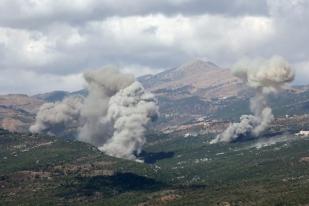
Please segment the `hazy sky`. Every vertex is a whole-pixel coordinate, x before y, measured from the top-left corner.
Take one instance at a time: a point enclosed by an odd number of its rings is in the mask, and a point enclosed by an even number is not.
[[[103,67],[108,64],[115,64],[127,71],[133,72],[137,75],[156,72],[179,65],[194,58],[200,58],[207,59],[221,66],[228,67],[242,57],[269,57],[275,54],[280,55],[289,60],[297,71],[297,84],[309,84],[309,0],[129,0],[0,0],[0,93],[28,93],[32,94],[52,90],[77,90],[83,85],[81,74],[84,70]]]

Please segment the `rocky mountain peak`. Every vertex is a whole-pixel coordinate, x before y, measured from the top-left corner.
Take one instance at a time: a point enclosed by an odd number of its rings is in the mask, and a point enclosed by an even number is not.
[[[209,71],[213,70],[220,69],[220,67],[213,63],[209,61],[205,61],[200,59],[195,59],[193,60],[188,62],[184,64],[177,68],[178,71]]]
[[[241,81],[237,78],[233,76],[229,69],[224,69],[209,61],[205,61],[200,59],[195,59],[182,65],[165,71],[154,75],[139,79],[143,84],[146,88],[157,94],[171,96],[179,98],[186,96],[199,96],[203,98],[223,98],[237,95],[237,93],[241,90],[243,86]]]

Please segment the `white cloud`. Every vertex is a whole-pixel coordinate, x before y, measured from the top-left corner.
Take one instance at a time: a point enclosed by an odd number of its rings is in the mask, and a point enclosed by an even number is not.
[[[2,60],[0,64],[2,69],[15,68],[21,68],[25,69],[29,68],[43,67],[51,63],[56,59],[57,51],[54,51],[53,44],[47,36],[40,32],[15,29],[7,28],[0,28],[0,45],[2,45],[0,48],[0,55]]]
[[[217,14],[226,13],[224,14],[235,16],[247,14],[265,14],[267,7],[265,0],[251,1],[250,2],[242,0],[221,0],[219,4],[217,0],[132,0],[128,1],[118,0],[0,0],[0,25],[21,28],[36,28],[43,27],[49,24],[57,22],[64,22],[72,24],[84,23],[90,20],[98,20],[112,16],[128,16],[137,15],[158,14],[173,15],[181,13],[187,15],[206,14]]]
[[[0,28],[0,41],[4,45],[2,54],[6,54],[1,69],[16,68],[24,69],[29,68],[44,73],[69,73],[79,71],[88,67],[99,67],[105,64],[114,63],[118,64],[139,65],[145,67],[156,67],[161,68],[173,66],[181,61],[198,56],[207,56],[215,61],[221,58],[221,53],[227,51],[230,56],[234,57],[245,51],[255,48],[272,34],[272,25],[269,19],[262,17],[243,17],[229,18],[222,16],[216,16],[206,15],[190,17],[179,15],[172,17],[168,17],[161,15],[150,15],[146,16],[115,17],[100,21],[93,21],[81,26],[75,26],[64,24],[54,24],[41,31],[37,31],[21,29]]]
[[[26,75],[33,75],[39,81],[49,82],[44,90],[57,88],[53,82],[63,82],[56,85],[63,85],[64,89],[69,87],[62,78],[80,73],[86,69],[99,68],[107,64],[115,64],[123,67],[125,71],[131,71],[139,76],[146,73],[154,73],[166,68],[173,67],[191,59],[204,57],[217,64],[227,67],[243,56],[255,56],[267,57],[277,54],[283,56],[297,67],[303,62],[309,62],[309,51],[305,43],[309,34],[309,16],[306,12],[309,8],[309,3],[305,0],[287,0],[247,1],[241,0],[229,1],[223,0],[221,4],[213,0],[202,1],[198,0],[173,0],[169,1],[153,0],[148,1],[136,0],[128,2],[117,0],[75,0],[73,4],[71,0],[0,0],[0,70],[7,76],[2,78],[4,86],[6,79],[18,79],[19,84],[24,84],[29,86],[21,87],[16,86],[16,92],[32,92],[35,85],[26,78],[18,78],[14,76],[14,72]],[[1,91],[7,90],[13,92],[14,84],[9,87],[2,86]],[[297,82],[308,83],[305,78],[297,78]],[[301,75],[308,75],[304,69],[299,69]],[[257,14],[254,10],[260,10]]]
[[[48,74],[38,74],[32,71],[3,70],[0,77],[0,94],[13,93],[23,93],[27,92],[27,94],[32,94],[42,93],[50,91],[57,90],[75,91],[83,88],[84,82],[83,77],[82,79],[82,74],[75,74],[60,76]]]

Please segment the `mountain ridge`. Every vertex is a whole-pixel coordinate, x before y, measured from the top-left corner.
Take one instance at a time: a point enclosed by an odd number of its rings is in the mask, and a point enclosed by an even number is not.
[[[190,95],[203,97],[203,99],[220,98],[225,98],[238,95],[238,93],[245,90],[246,88],[243,82],[238,78],[234,76],[229,69],[224,69],[209,61],[198,60],[194,60],[184,64],[178,67],[173,68],[154,75],[143,76],[137,79],[145,86],[146,90],[147,89],[158,95],[169,96],[174,91],[183,90],[183,94],[187,93],[179,98]]]
[[[229,109],[235,109],[234,107],[241,102],[246,102],[251,94],[249,88],[239,79],[233,76],[229,69],[222,68],[212,62],[200,60],[194,60],[180,66],[169,69],[154,75],[148,75],[137,78],[144,86],[146,90],[150,91],[156,95],[159,101],[161,117],[158,125],[168,126],[176,124],[180,124],[190,121],[195,118],[209,116],[214,117],[217,112],[221,113]],[[41,105],[47,102],[54,102],[63,100],[63,98],[73,95],[87,95],[87,90],[83,89],[75,92],[59,91],[54,91],[46,93],[29,96],[22,94],[18,94],[0,95],[0,127],[16,132],[27,132],[29,127],[35,120],[36,113]],[[309,85],[305,86],[295,86],[283,91],[286,97],[290,96],[286,102],[291,108],[295,103],[291,100],[301,96],[299,101],[303,102],[307,95],[302,95],[303,92],[309,92]],[[305,103],[301,103],[306,108]]]

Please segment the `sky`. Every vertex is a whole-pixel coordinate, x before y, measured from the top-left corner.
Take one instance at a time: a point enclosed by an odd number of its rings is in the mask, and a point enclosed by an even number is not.
[[[274,55],[279,55],[287,59],[296,71],[297,77],[294,84],[309,84],[309,0],[170,0],[132,0],[128,1],[120,0],[0,0],[0,93],[20,93],[33,94],[56,90],[65,90],[72,91],[80,89],[84,85],[82,74],[86,70],[102,68],[106,65],[115,65],[125,72],[131,72],[138,76],[157,72],[180,65],[193,59],[206,59],[220,66],[228,68],[241,58],[248,57],[254,58],[259,57],[269,58]]]

